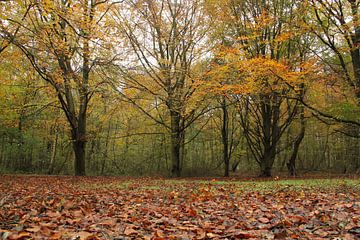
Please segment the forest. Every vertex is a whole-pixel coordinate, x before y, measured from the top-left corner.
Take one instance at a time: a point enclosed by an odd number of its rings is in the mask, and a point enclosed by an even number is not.
[[[360,174],[360,24],[359,1],[355,0],[32,0],[0,0],[0,173],[94,176],[159,176],[170,177],[237,176],[255,176],[268,177],[280,175],[323,174]]]
[[[53,240],[192,240],[246,239],[355,240],[360,237],[360,0],[0,0],[0,240],[48,239]]]

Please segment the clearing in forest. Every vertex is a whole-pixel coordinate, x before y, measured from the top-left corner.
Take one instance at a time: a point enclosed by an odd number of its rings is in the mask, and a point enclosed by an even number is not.
[[[0,239],[159,239],[335,239],[358,239],[360,235],[360,181],[356,179],[316,179],[264,181],[237,181],[181,179],[135,178],[79,177],[0,176]]]

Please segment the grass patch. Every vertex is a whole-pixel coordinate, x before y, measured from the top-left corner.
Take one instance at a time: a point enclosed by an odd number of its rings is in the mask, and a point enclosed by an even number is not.
[[[293,179],[261,181],[227,181],[219,180],[221,181],[213,180],[186,180],[166,179],[162,180],[156,179],[140,183],[135,179],[128,179],[130,180],[125,180],[109,182],[88,184],[80,184],[79,188],[88,189],[92,189],[96,190],[103,189],[138,190],[152,190],[156,191],[161,190],[166,192],[175,190],[178,191],[191,189],[195,190],[204,186],[207,186],[215,188],[225,188],[240,192],[260,192],[277,191],[285,189],[289,189],[293,191],[310,190],[329,190],[333,189],[340,190],[344,190],[351,189],[360,191],[360,179]]]

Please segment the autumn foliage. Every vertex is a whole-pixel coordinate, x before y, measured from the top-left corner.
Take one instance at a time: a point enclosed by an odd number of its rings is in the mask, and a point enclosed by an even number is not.
[[[171,180],[151,178],[132,179],[116,178],[32,177],[1,176],[0,189],[0,236],[4,239],[155,239],[322,239],[337,237],[348,240],[355,240],[359,235],[359,209],[358,180],[335,179],[331,180],[304,180],[303,185],[298,185],[297,181],[271,181],[265,182],[204,180]]]

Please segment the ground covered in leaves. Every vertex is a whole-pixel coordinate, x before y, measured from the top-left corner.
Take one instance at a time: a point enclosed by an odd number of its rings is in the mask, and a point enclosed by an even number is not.
[[[228,181],[218,180],[197,180],[181,179],[177,180],[146,178],[134,179],[115,178],[15,176],[0,176],[0,239],[153,239],[328,239],[360,239],[360,181],[356,179],[316,179],[294,180],[249,181],[232,180]]]

